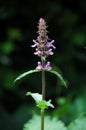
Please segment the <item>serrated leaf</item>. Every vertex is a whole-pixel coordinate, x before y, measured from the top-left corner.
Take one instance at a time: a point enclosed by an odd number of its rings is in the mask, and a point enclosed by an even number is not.
[[[23,78],[28,75],[32,74],[33,73],[39,72],[41,70],[29,70],[31,71],[24,72],[24,73],[19,75],[14,81],[15,82]]]
[[[85,114],[81,116],[69,124],[68,129],[66,130],[86,130],[86,114]]]
[[[61,75],[61,74],[54,70],[50,70],[52,71],[47,71],[57,76],[62,84],[67,88],[67,85],[65,81]]]
[[[62,121],[59,120],[55,118],[52,118],[52,119],[48,116],[46,117],[45,115],[45,124],[44,129],[47,130],[67,130],[67,129]],[[23,130],[40,130],[41,128],[40,120],[40,116],[34,115],[32,119],[27,122],[24,126]],[[77,130],[77,129],[76,128],[76,130]]]

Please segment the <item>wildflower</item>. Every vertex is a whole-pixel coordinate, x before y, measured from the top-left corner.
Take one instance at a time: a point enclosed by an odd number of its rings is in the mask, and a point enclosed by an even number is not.
[[[38,66],[35,68],[38,70],[48,70],[48,71],[52,69],[50,65],[50,64],[49,60],[44,67],[43,67],[41,62],[39,60],[38,62]]]
[[[35,44],[30,47],[34,47],[38,46],[39,43],[34,40],[33,41]]]
[[[48,70],[48,71],[52,69],[51,65],[50,67],[50,62],[48,61],[44,68],[44,70]]]
[[[34,55],[38,55],[36,56],[41,57],[42,60],[44,60],[49,56],[54,54],[52,50],[53,49],[57,48],[53,45],[54,41],[55,40],[49,41],[49,39],[47,35],[48,31],[46,30],[47,28],[46,23],[44,19],[40,18],[39,20],[38,27],[38,33],[37,31],[38,35],[38,36],[36,40],[33,40],[34,44],[30,47],[36,48],[36,52],[35,50]],[[45,65],[41,64],[44,62],[45,64],[45,61],[44,61],[41,63],[39,60],[38,65],[36,68],[36,69],[41,70],[51,70],[50,62],[48,61]]]
[[[38,70],[42,70],[42,65],[40,61],[39,60],[38,65],[36,68]]]
[[[46,46],[50,48],[51,47],[53,47],[55,49],[57,48],[51,43],[54,43],[54,40],[50,41],[52,42],[48,42],[47,41]]]

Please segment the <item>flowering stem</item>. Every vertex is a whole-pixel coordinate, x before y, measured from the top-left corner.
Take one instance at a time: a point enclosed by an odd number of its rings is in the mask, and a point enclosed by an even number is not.
[[[42,70],[42,100],[45,100],[45,85],[46,87],[45,83],[46,85],[45,80],[45,72],[46,71]],[[44,109],[41,109],[41,130],[44,130]],[[41,58],[42,64],[43,67],[45,64],[45,60]]]
[[[46,85],[45,80],[45,70],[49,70],[48,71],[52,69],[51,65],[50,67],[50,63],[49,61],[45,64],[46,59],[49,55],[53,55],[54,53],[52,52],[52,48],[56,49],[54,48],[57,48],[52,44],[54,41],[55,40],[49,41],[49,39],[47,33],[48,33],[46,23],[44,19],[42,18],[39,19],[38,28],[38,36],[36,40],[33,40],[34,44],[33,46],[32,44],[32,47],[36,47],[36,52],[33,54],[36,55],[41,58],[41,63],[39,60],[38,65],[36,68],[37,70],[41,70],[42,72],[42,100],[45,100],[45,89]],[[45,109],[41,109],[41,130],[44,130],[44,113]]]

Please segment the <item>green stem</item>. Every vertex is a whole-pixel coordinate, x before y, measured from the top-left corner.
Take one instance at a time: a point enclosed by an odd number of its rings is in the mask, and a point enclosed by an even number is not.
[[[41,109],[41,130],[44,130],[44,109]]]
[[[45,85],[46,87],[45,78],[45,72],[46,71],[42,70],[42,100],[45,100]],[[41,110],[41,130],[44,130],[44,111],[46,110],[42,109]],[[42,64],[43,68],[45,65],[45,61],[46,60],[42,59]]]
[[[45,72],[46,71],[42,70],[42,100],[45,100]]]

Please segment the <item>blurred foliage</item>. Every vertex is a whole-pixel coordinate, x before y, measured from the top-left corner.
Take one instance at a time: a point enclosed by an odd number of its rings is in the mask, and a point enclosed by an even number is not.
[[[82,115],[79,115],[81,116],[69,124],[68,129],[69,130],[77,130],[75,129],[81,130],[85,130],[86,128],[86,114]]]
[[[45,130],[49,129],[50,130],[58,130],[56,129],[66,130],[66,126],[65,128],[64,123],[56,119],[57,118],[50,119],[49,115],[48,117],[45,117]],[[31,129],[36,130],[40,129],[40,116],[34,115],[34,117],[29,121],[25,124],[23,130],[33,130]]]
[[[59,129],[64,130],[78,130],[76,129],[81,130],[86,130],[86,114],[82,114],[84,115],[80,115],[78,118],[73,121],[67,126],[65,126],[65,124],[61,121],[55,118],[51,118],[48,116],[45,117],[45,130],[49,129],[50,130],[59,130],[57,129],[61,130]],[[40,116],[35,115],[32,117],[33,118],[29,120],[24,126],[23,130],[32,130],[30,129],[36,130],[40,129]]]
[[[60,72],[67,81],[68,87],[67,89],[60,86],[59,80],[57,80],[55,76],[50,74],[46,74],[46,100],[52,99],[52,101],[55,106],[54,110],[49,109],[46,113],[47,114],[62,120],[67,124],[78,116],[86,111],[86,22],[85,18],[86,14],[86,1],[82,0],[83,1],[65,0],[67,1],[61,0],[52,0],[54,1],[48,0],[43,2],[38,0],[36,1],[32,0],[26,1],[22,1],[20,2],[16,0],[10,1],[12,0],[6,1],[1,0],[0,3],[0,130],[7,130],[11,128],[11,130],[17,129],[22,130],[24,124],[30,117],[34,113],[39,113],[39,109],[35,108],[33,100],[31,98],[25,97],[26,92],[28,91],[41,93],[41,74],[35,74],[29,78],[28,77],[22,80],[17,83],[13,84],[14,79],[20,74],[26,71],[33,69],[37,66],[37,62],[39,59],[33,55],[34,50],[31,47],[33,39],[36,39],[37,35],[37,23],[40,17],[44,17],[47,22],[49,33],[49,39],[55,39],[55,44],[56,48],[54,56],[48,58],[51,62],[54,67]]]

